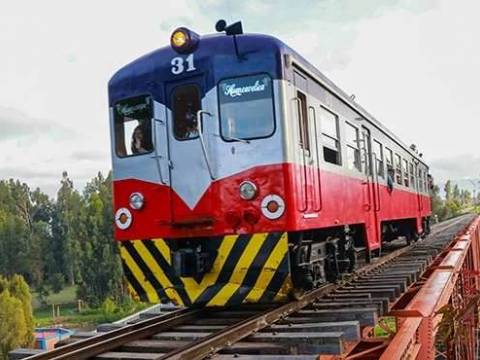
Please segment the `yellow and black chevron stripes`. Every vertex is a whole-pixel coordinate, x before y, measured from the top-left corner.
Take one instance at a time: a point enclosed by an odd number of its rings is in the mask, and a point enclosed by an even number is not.
[[[120,243],[120,250],[125,276],[131,289],[144,301],[157,302],[171,301],[179,305],[225,306],[236,305],[243,303],[259,303],[276,302],[285,300],[292,288],[290,272],[288,249],[288,237],[286,233],[259,233],[255,234],[229,235],[222,238],[211,270],[200,278],[182,277],[178,276],[171,264],[171,251],[168,241],[161,239],[124,241]]]

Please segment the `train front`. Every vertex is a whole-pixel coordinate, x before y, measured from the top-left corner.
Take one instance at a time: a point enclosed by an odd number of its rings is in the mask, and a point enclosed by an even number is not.
[[[109,84],[114,184],[115,236],[119,243],[125,276],[131,289],[139,298],[153,302],[173,302],[180,305],[223,306],[284,300],[291,289],[287,235],[284,231],[287,225],[288,201],[285,197],[285,170],[282,121],[282,68],[281,43],[271,37],[259,35],[244,35],[227,28],[226,33],[201,37],[186,28],[179,28],[172,33],[170,46],[159,49],[129,64],[114,75]]]

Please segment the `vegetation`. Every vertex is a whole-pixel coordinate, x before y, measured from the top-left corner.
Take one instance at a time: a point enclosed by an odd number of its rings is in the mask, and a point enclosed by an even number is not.
[[[461,190],[456,183],[452,187],[452,183],[449,179],[444,186],[445,199],[440,198],[440,189],[436,184],[431,191],[432,199],[432,211],[434,216],[439,222],[459,215],[466,212],[472,211],[480,212],[480,206],[478,205],[480,202],[480,193],[475,200],[472,195],[468,190]]]
[[[21,346],[30,346],[33,342],[33,322],[30,290],[27,284],[20,275],[15,275],[9,279],[0,277],[0,359],[6,359],[8,352],[14,348]]]
[[[136,302],[127,297],[117,300],[109,297],[99,306],[93,307],[77,299],[78,286],[68,286],[64,288],[58,293],[51,293],[43,299],[38,292],[33,293],[33,308],[35,327],[44,327],[58,325],[69,328],[90,328],[99,323],[115,321],[128,315],[141,310],[145,308],[148,304]]]
[[[78,327],[117,319],[146,306],[131,301],[123,291],[121,265],[118,249],[113,239],[112,183],[110,173],[106,178],[100,173],[87,184],[83,192],[78,192],[65,171],[61,177],[56,199],[51,199],[39,189],[31,190],[28,185],[12,179],[0,181],[0,355],[15,347],[32,345],[34,325],[40,326],[59,324]],[[34,291],[34,319],[32,315],[32,300],[29,287]],[[52,303],[61,314],[53,316]],[[81,299],[81,310],[77,307]]]
[[[104,177],[101,173],[88,183],[83,193],[79,193],[74,187],[66,172],[63,173],[56,201],[52,200],[38,189],[31,191],[27,185],[14,180],[0,181],[0,274],[7,276],[18,274],[22,275],[39,296],[41,302],[51,292],[59,292],[67,285],[77,285],[78,297],[91,306],[99,306],[109,297],[119,301],[122,297],[121,266],[117,248],[113,238],[113,226],[111,176]]]

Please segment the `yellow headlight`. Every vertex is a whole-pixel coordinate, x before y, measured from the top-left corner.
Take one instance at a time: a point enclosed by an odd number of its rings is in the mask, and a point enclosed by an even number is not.
[[[173,33],[171,39],[172,44],[176,47],[180,47],[184,46],[187,41],[187,35],[182,31],[177,31]]]

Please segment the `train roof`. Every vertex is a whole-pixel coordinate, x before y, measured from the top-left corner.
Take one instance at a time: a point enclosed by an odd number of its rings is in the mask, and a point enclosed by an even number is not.
[[[269,35],[259,34],[242,34],[237,36],[240,52],[244,54],[261,53],[277,54],[282,60],[283,55],[289,55],[293,58],[293,62],[299,66],[301,71],[306,71],[308,75],[325,87],[363,117],[371,124],[384,133],[420,162],[427,166],[423,159],[386,127],[333,82],[300,54],[277,38]],[[118,99],[125,88],[135,88],[135,83],[141,81],[152,83],[151,73],[157,73],[167,80],[172,79],[170,59],[179,55],[169,46],[165,46],[149,53],[131,62],[116,72],[109,81],[110,99],[112,103],[112,92],[117,96],[113,96]],[[218,57],[235,55],[231,36],[217,33],[202,36],[198,47],[195,53],[198,57],[211,57],[212,53]],[[271,73],[276,78],[282,78],[281,60],[275,65],[268,64],[272,67]]]

